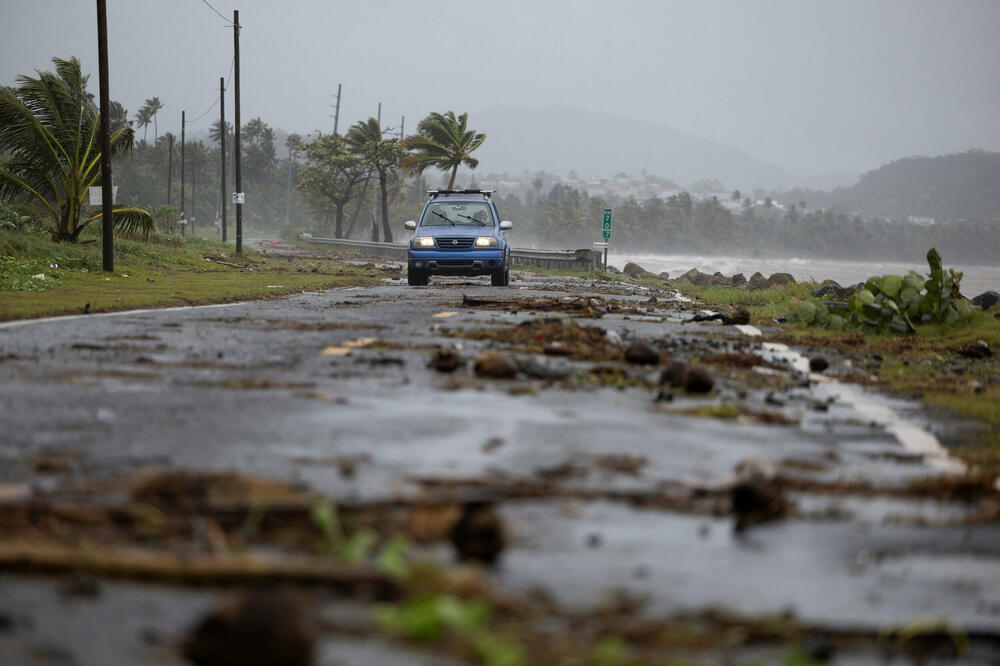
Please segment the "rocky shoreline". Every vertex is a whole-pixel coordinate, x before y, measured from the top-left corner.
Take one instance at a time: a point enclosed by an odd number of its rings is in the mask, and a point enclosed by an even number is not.
[[[720,272],[712,274],[705,273],[693,268],[683,274],[672,277],[665,271],[657,274],[647,270],[635,263],[629,261],[622,270],[609,266],[609,271],[633,278],[650,279],[684,283],[700,286],[715,286],[742,289],[752,291],[798,283],[791,274],[784,272],[776,272],[768,277],[757,271],[747,279],[741,272],[728,277]],[[844,286],[833,280],[825,280],[810,294],[816,298],[831,297],[841,300],[845,299],[865,284],[860,282],[854,285]],[[1000,301],[1000,292],[989,290],[969,299],[971,304],[984,310],[988,309]]]

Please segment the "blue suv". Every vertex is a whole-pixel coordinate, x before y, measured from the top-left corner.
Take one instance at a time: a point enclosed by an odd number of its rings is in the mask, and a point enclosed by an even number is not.
[[[512,222],[501,221],[490,190],[431,190],[418,222],[406,221],[404,227],[415,232],[408,243],[408,284],[413,285],[427,285],[430,275],[452,275],[467,276],[490,275],[492,286],[505,286],[509,284],[510,250],[506,232],[512,228]]]

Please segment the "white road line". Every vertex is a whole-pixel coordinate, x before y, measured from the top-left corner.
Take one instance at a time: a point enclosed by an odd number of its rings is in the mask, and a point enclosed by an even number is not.
[[[114,312],[59,316],[35,319],[18,320],[0,323],[0,329],[14,328],[34,324],[69,321],[84,318],[88,319],[160,312],[171,312],[197,309],[229,307],[243,305],[254,301],[240,301],[240,302],[191,306],[182,306],[167,308],[155,308],[119,311]]]

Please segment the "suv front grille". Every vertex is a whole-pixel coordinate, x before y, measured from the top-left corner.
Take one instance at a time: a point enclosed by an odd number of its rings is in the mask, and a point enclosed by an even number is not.
[[[475,238],[467,236],[461,236],[459,237],[437,237],[436,241],[438,249],[453,250],[467,249],[472,247],[475,241]]]

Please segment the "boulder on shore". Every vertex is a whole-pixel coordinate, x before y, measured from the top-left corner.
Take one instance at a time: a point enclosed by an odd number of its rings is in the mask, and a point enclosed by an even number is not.
[[[634,278],[655,278],[656,275],[644,269],[640,266],[632,262],[627,262],[622,272],[627,276]]]
[[[748,281],[746,287],[749,290],[758,290],[766,287],[767,279],[761,272],[755,272]]]
[[[984,310],[988,309],[1000,301],[1000,293],[991,290],[982,293],[972,299],[970,303]]]
[[[779,272],[771,275],[767,280],[764,287],[768,288],[790,284],[795,284],[796,282],[792,274]]]
[[[685,281],[695,285],[705,285],[712,284],[713,276],[703,273],[695,268],[693,268],[676,279],[679,281]]]
[[[737,288],[742,288],[747,284],[747,280],[745,276],[741,273],[737,273],[730,277],[729,280],[731,286]]]

